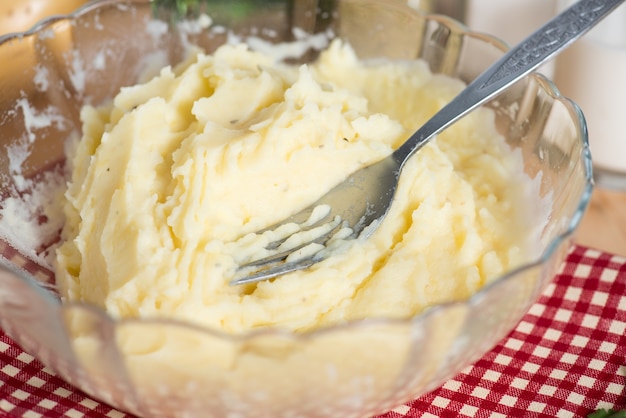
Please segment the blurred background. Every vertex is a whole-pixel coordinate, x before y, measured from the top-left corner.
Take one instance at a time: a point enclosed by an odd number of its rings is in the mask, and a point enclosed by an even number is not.
[[[596,28],[553,61],[541,67],[540,71],[553,80],[564,95],[571,98],[580,105],[587,119],[596,183],[590,206],[575,237],[577,243],[612,253],[626,256],[626,131],[621,120],[626,118],[622,103],[626,100],[626,4],[621,6]],[[495,35],[509,44],[517,43],[560,10],[573,4],[575,0],[406,0],[413,6],[428,12],[448,15],[464,23],[473,30]],[[51,15],[69,13],[90,0],[0,0],[0,35],[27,30],[40,20]],[[294,0],[293,13],[297,10],[323,0]]]
[[[65,0],[61,1],[57,0],[0,0],[0,35],[12,32],[18,32],[27,30],[40,20],[54,14],[63,14],[71,12],[88,1],[86,0]]]

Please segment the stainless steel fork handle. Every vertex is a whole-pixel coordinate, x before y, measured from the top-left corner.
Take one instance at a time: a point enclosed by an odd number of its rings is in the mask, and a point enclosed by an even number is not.
[[[493,65],[470,83],[464,90],[427,122],[393,153],[393,158],[400,166],[435,135],[477,107],[489,100],[573,43],[625,0],[580,0],[553,18],[515,47],[511,49]]]

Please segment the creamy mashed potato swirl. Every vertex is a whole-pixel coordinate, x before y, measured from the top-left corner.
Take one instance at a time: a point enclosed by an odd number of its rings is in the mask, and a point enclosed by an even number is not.
[[[496,276],[520,263],[525,254],[519,200],[522,185],[521,158],[509,149],[495,129],[493,112],[480,108],[439,136],[409,161],[401,177],[397,197],[387,218],[369,240],[355,241],[314,267],[254,285],[229,286],[238,265],[261,251],[268,237],[253,234],[310,204],[353,171],[387,156],[414,130],[462,88],[462,82],[431,73],[423,61],[359,61],[349,46],[336,41],[312,65],[292,66],[276,62],[270,56],[251,51],[243,44],[222,46],[212,55],[198,54],[177,68],[165,68],[149,82],[123,89],[110,105],[98,108],[87,106],[82,110],[83,135],[72,160],[72,176],[66,195],[67,220],[57,258],[57,285],[67,301],[85,301],[102,307],[115,317],[169,317],[233,333],[264,327],[280,327],[300,332],[365,317],[409,317],[437,303],[467,298]]]

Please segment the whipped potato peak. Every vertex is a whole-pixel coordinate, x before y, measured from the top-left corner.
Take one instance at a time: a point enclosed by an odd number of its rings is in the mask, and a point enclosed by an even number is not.
[[[299,332],[357,319],[372,317],[409,317],[439,303],[469,297],[494,277],[524,261],[525,245],[519,199],[523,185],[521,158],[507,146],[495,128],[493,111],[480,109],[445,131],[406,164],[391,211],[370,239],[337,244],[336,254],[311,268],[254,285],[229,286],[239,264],[266,254],[265,245],[298,229],[257,232],[305,208],[354,171],[389,155],[404,139],[464,86],[460,81],[431,73],[424,61],[360,61],[349,45],[334,40],[315,63],[298,66],[282,63],[266,52],[254,52],[246,44],[224,45],[210,55],[199,53],[175,68],[167,67],[147,82],[122,89],[110,105],[98,108],[87,106],[82,110],[83,136],[72,159],[72,176],[66,195],[66,223],[56,262],[57,285],[66,301],[84,301],[102,307],[114,317],[170,317],[235,334],[263,327],[279,327]]]

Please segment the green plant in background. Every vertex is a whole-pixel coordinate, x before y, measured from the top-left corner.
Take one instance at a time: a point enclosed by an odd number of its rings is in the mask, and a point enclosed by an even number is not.
[[[153,0],[153,6],[155,10],[162,11],[168,10],[176,16],[188,16],[191,12],[199,9],[199,0]]]
[[[588,415],[587,414],[587,418],[626,418],[626,410],[618,411],[616,411],[612,409],[600,409]]]

